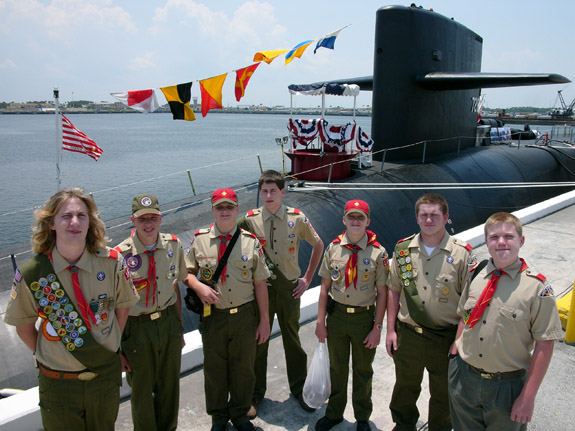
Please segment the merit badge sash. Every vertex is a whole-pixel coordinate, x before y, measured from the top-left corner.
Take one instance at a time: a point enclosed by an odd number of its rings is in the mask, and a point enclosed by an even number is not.
[[[20,267],[19,269],[38,306],[40,316],[46,319],[42,326],[51,324],[58,337],[47,338],[53,340],[60,340],[71,354],[89,370],[113,381],[120,386],[121,382],[121,364],[119,355],[105,348],[96,341],[78,312],[62,284],[58,279],[48,255],[40,254],[31,259]]]
[[[438,326],[434,322],[433,323],[424,309],[414,279],[414,273],[412,264],[412,260],[409,247],[412,240],[408,239],[397,244],[394,251],[396,263],[398,267],[399,276],[404,288],[404,293],[410,317],[419,325],[431,331],[446,333],[455,333],[456,328]]]

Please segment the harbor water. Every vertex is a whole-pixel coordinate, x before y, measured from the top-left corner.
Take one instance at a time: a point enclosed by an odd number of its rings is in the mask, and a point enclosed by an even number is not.
[[[97,202],[103,221],[130,214],[132,196],[144,192],[156,194],[162,204],[187,198],[193,194],[187,170],[189,170],[197,193],[209,192],[215,189],[257,182],[260,172],[259,153],[263,169],[282,170],[282,152],[274,138],[286,136],[289,115],[211,113],[192,122],[172,120],[171,114],[69,114],[70,121],[103,149],[103,154],[97,162],[83,154],[61,151],[60,174],[62,187],[83,186]],[[0,115],[0,249],[29,242],[33,220],[33,208],[39,206],[57,190],[56,171],[57,151],[55,119],[53,115]],[[356,117],[357,124],[369,133],[371,117]],[[328,118],[335,124],[351,121],[351,117],[336,116]],[[291,167],[286,156],[286,171]]]

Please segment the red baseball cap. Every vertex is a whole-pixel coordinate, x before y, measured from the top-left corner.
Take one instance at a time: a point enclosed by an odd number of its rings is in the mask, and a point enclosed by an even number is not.
[[[363,214],[367,218],[369,218],[370,211],[369,206],[366,201],[358,200],[351,200],[346,203],[344,214],[345,216],[351,213],[359,213]]]
[[[213,192],[212,199],[212,208],[220,204],[225,202],[230,203],[238,207],[238,201],[236,193],[232,190],[227,188],[223,188],[217,190]]]

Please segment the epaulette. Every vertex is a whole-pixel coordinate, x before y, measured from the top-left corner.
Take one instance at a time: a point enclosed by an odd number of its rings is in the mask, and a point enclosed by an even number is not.
[[[291,214],[295,214],[297,215],[301,214],[301,211],[299,209],[290,207],[287,207],[287,213]]]
[[[200,228],[202,229],[198,229],[194,234],[194,236],[201,234],[209,233],[210,231],[210,229],[208,228]]]
[[[415,234],[413,234],[409,236],[399,240],[398,243],[398,244],[407,240],[410,240],[414,238],[415,236]]]
[[[467,251],[471,251],[472,250],[472,246],[464,241],[461,240],[457,238],[453,238],[454,243],[465,248]]]
[[[341,241],[343,238],[343,234],[340,234],[339,236],[335,238],[332,242],[333,244],[337,244],[341,243]]]
[[[95,254],[99,257],[108,257],[117,260],[119,255],[119,252],[115,249],[105,247],[97,250]]]
[[[536,273],[530,270],[527,270],[526,273],[527,275],[538,279],[539,281],[544,282],[546,281],[546,277],[544,275],[540,273]]]
[[[175,235],[167,233],[163,233],[161,234],[163,239],[169,241],[173,241],[177,242],[178,240],[178,239]]]
[[[117,251],[118,253],[122,253],[124,251],[120,245],[117,246],[113,248],[113,249]]]
[[[241,229],[241,231],[242,233],[252,237],[256,239],[257,239],[257,236],[253,233],[244,229]]]
[[[261,211],[260,209],[253,209],[247,212],[246,217],[250,217],[253,216],[258,215],[262,212]]]

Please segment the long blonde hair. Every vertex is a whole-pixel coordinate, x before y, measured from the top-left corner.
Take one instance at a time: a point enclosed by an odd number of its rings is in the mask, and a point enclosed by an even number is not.
[[[86,238],[86,247],[90,253],[94,253],[100,248],[106,246],[105,229],[105,225],[100,218],[96,204],[92,198],[86,194],[83,188],[78,187],[74,188],[61,190],[49,198],[45,203],[43,207],[35,210],[35,223],[32,227],[33,233],[31,243],[33,251],[38,254],[51,252],[55,246],[56,242],[56,235],[52,227],[54,223],[54,218],[64,203],[73,198],[77,198],[85,204],[88,210],[89,226]]]

